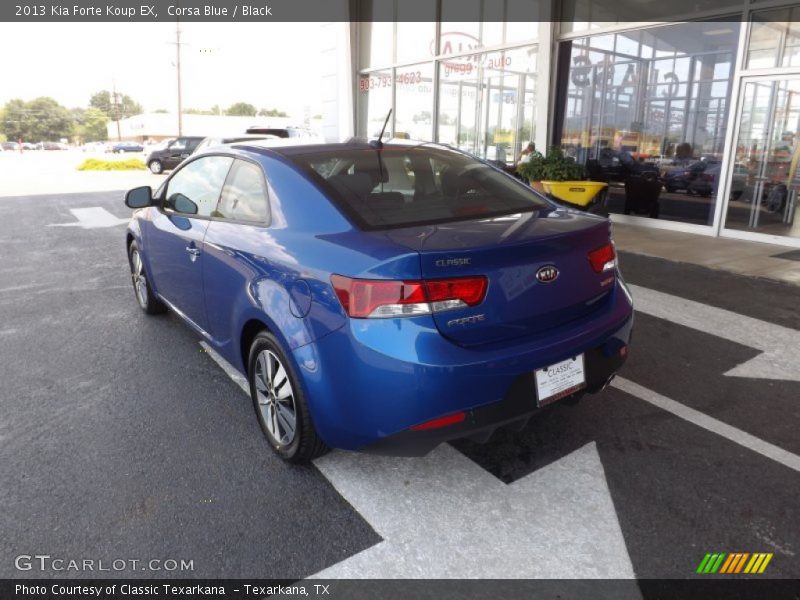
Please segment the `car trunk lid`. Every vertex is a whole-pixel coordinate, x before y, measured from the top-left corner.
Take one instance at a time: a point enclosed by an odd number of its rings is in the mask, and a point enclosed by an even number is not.
[[[422,278],[426,280],[482,275],[489,279],[485,300],[479,305],[433,313],[435,322],[442,335],[460,345],[473,346],[537,334],[584,317],[601,308],[613,285],[615,270],[596,273],[589,259],[589,253],[610,243],[609,226],[605,220],[564,210],[551,210],[516,214],[497,218],[404,228],[385,232],[391,241],[419,251]]]

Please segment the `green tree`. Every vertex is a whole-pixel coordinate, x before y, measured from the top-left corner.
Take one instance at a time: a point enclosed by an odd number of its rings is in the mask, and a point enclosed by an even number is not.
[[[271,117],[288,117],[289,115],[285,112],[279,110],[275,108],[269,109],[262,108],[258,113],[258,116]]]
[[[110,120],[115,121],[118,113],[120,119],[143,113],[142,107],[129,96],[125,94],[117,93],[117,102],[115,107],[111,92],[107,90],[101,90],[91,96],[89,103],[91,107],[95,108],[107,115]]]
[[[427,124],[432,123],[432,116],[430,111],[422,111],[412,116],[412,121],[416,124],[420,123]]]
[[[199,109],[193,108],[183,108],[183,114],[194,115],[208,115],[215,114],[208,110]]]
[[[107,124],[110,120],[106,114],[96,108],[91,107],[87,109],[77,108],[72,110],[76,124],[75,132],[80,138],[82,142],[106,141],[108,139],[107,128]]]
[[[46,141],[72,137],[75,121],[73,114],[53,99],[48,97],[41,97],[27,102],[20,99],[14,99],[7,102],[3,111],[3,119],[0,123],[0,129],[9,139],[17,139],[21,137],[27,141]]]
[[[17,140],[20,136],[27,140],[33,123],[33,119],[27,109],[27,103],[21,99],[12,99],[7,102],[3,110],[3,119],[0,123],[0,128],[2,132],[7,138]]]
[[[242,102],[237,102],[229,107],[224,113],[230,116],[256,116],[258,111],[254,105],[248,103]]]
[[[153,113],[158,114],[166,114],[169,112],[165,109],[161,108],[153,111]]]

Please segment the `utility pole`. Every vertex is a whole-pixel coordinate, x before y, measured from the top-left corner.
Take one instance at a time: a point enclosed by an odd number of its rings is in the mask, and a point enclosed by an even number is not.
[[[177,82],[178,123],[178,136],[182,136],[183,132],[182,127],[182,96],[181,73],[181,32],[179,22],[176,20],[176,60]]]
[[[121,140],[120,119],[118,96],[116,89],[115,79],[112,79],[112,99],[114,107],[114,112],[117,132],[118,142],[122,141]]]

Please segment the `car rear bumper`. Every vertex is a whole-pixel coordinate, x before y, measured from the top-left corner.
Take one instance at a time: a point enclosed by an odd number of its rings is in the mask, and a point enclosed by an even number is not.
[[[585,352],[586,378],[586,388],[556,402],[541,408],[537,407],[534,372],[523,373],[516,378],[502,400],[467,411],[463,422],[437,429],[416,431],[407,430],[382,438],[360,450],[369,453],[399,456],[423,456],[442,443],[454,439],[468,438],[478,442],[486,442],[497,429],[505,427],[520,429],[525,426],[532,415],[562,401],[580,397],[587,393],[597,393],[607,386],[624,363],[627,357],[618,350],[607,357],[603,346]]]
[[[399,455],[423,455],[445,440],[476,435],[486,437],[497,427],[525,419],[538,410],[533,371],[581,353],[585,355],[586,393],[598,392],[624,363],[633,323],[633,310],[627,292],[618,281],[608,307],[600,313],[524,341],[477,349],[459,347],[441,336],[430,318],[351,320],[341,329],[295,350],[294,355],[308,398],[312,418],[322,439],[331,447]],[[437,429],[414,431],[410,428],[440,417],[465,411],[467,417],[460,423]]]

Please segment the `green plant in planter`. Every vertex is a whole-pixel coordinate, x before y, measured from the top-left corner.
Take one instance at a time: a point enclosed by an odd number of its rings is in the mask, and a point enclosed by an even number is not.
[[[582,180],[584,176],[584,167],[576,162],[573,158],[566,156],[559,147],[554,146],[549,148],[546,157],[539,152],[531,153],[530,160],[519,165],[517,169],[521,176],[530,181],[563,181]]]

